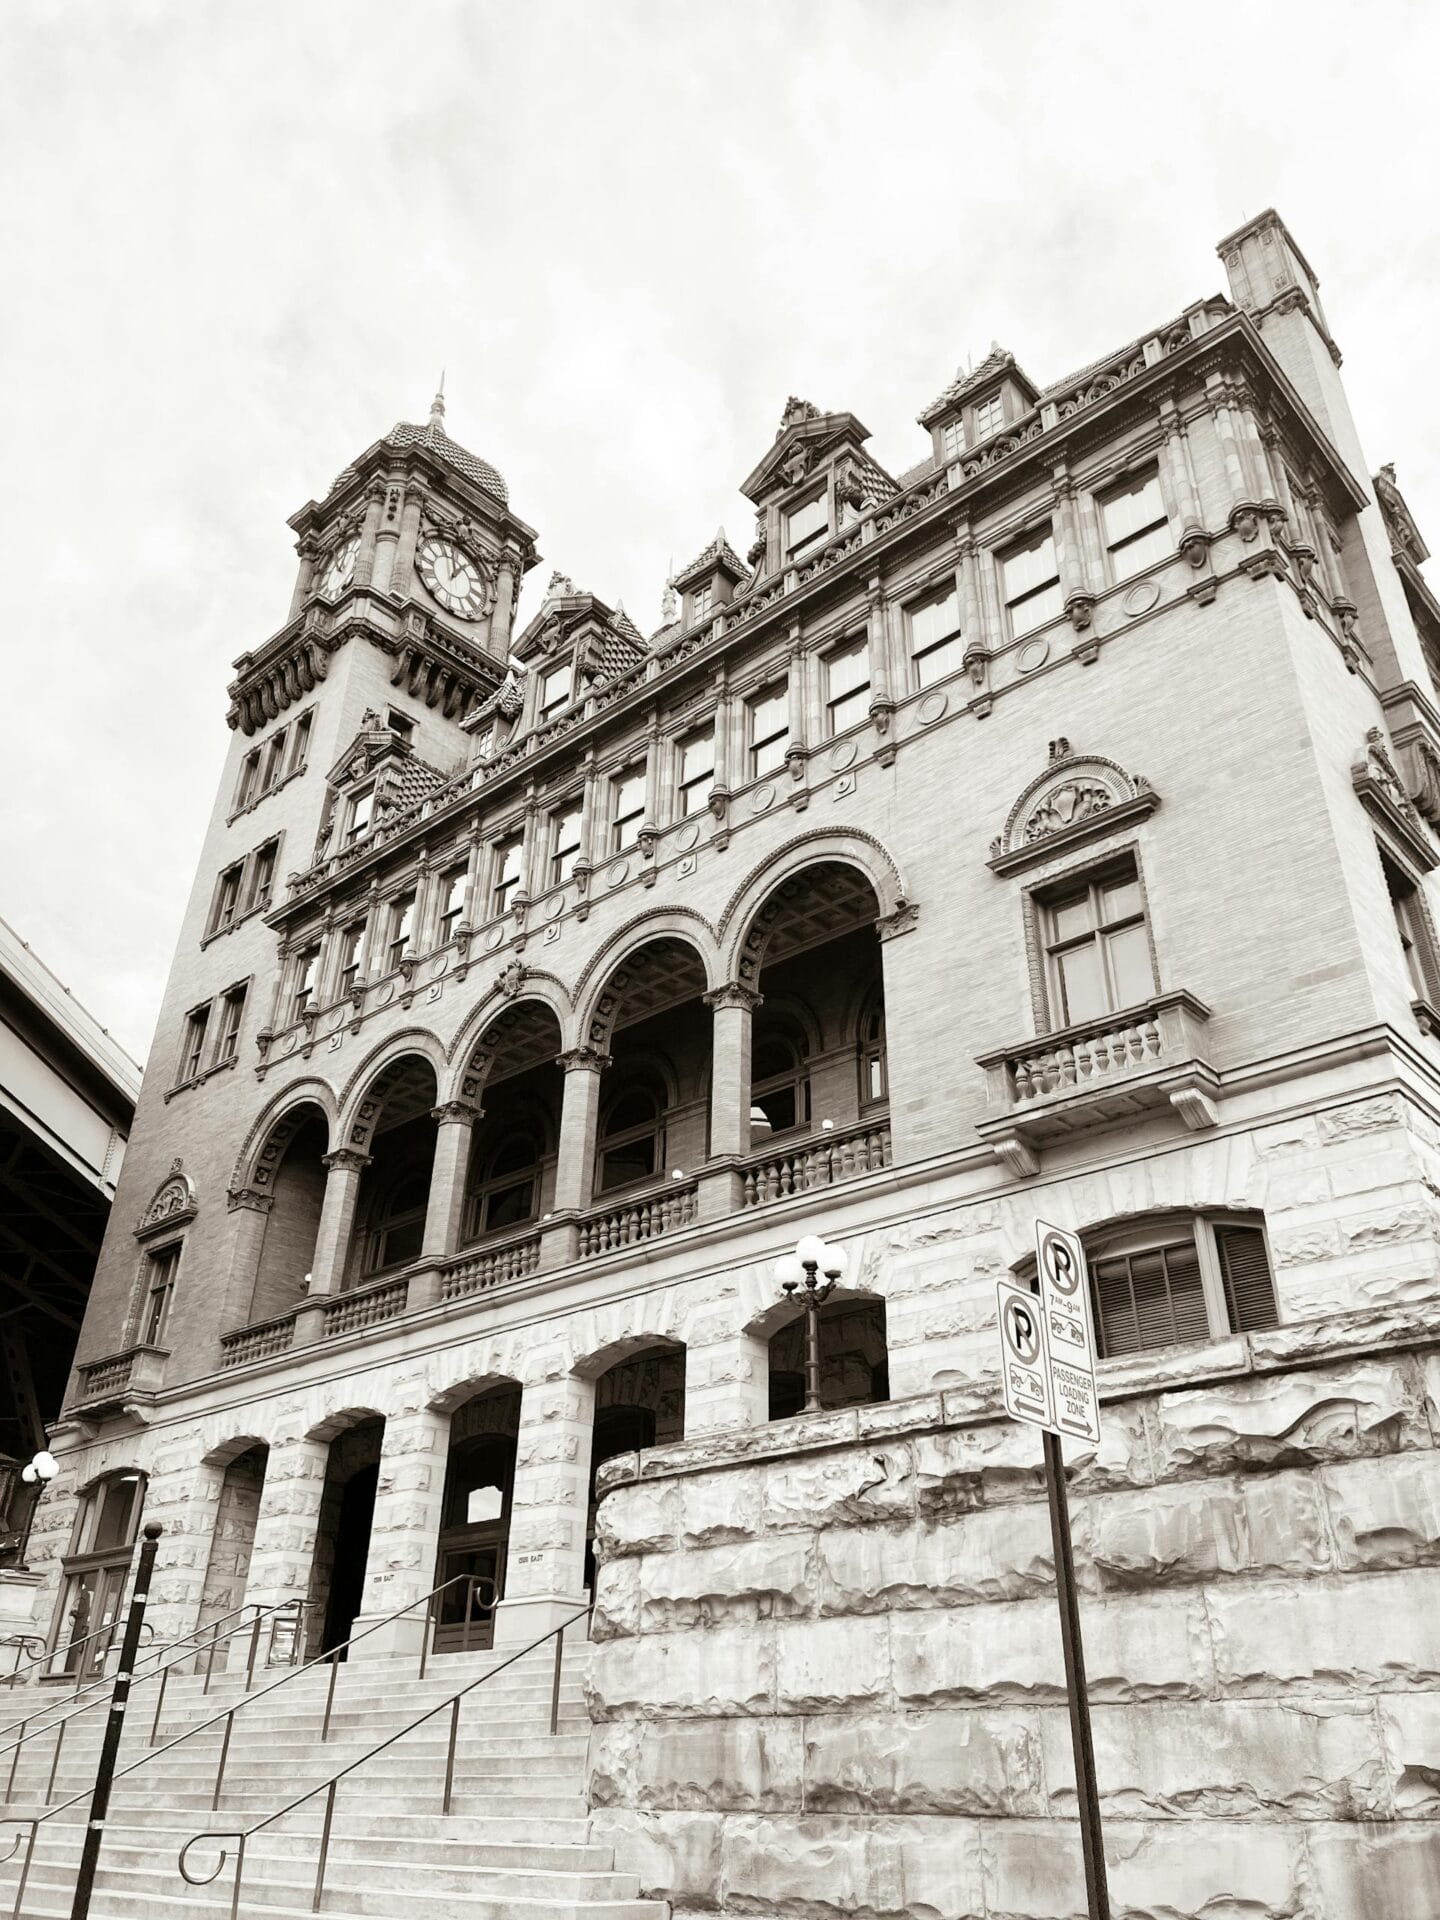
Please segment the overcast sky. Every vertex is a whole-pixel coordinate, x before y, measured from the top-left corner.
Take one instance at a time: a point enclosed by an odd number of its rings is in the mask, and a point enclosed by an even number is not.
[[[858,413],[892,470],[924,457],[916,411],[997,337],[1042,385],[1133,338],[1224,283],[1214,243],[1249,214],[1276,204],[1316,269],[1371,465],[1391,459],[1423,531],[1440,540],[1440,388],[1437,384],[1440,9],[1433,5],[940,3],[545,0],[6,0],[0,12],[0,385],[5,452],[0,488],[6,594],[0,763],[0,912],[131,1051],[144,1058],[223,752],[229,663],[284,623],[295,563],[286,518],[398,418],[423,419],[443,364],[452,435],[499,466],[543,553],[523,612],[556,566],[655,627],[668,558],[683,564],[723,521],[743,551],[752,523],[736,485],[769,444],[788,393]]]

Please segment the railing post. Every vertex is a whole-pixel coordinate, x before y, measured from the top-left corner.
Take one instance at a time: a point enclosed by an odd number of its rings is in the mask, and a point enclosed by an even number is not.
[[[553,1737],[557,1734],[561,1685],[563,1646],[565,1629],[563,1625],[556,1633],[556,1641],[553,1674],[550,1725],[550,1732]]]
[[[457,1695],[452,1703],[451,1710],[442,1813],[448,1815],[451,1811],[456,1750],[458,1731],[460,1702],[461,1696]]]
[[[66,1719],[58,1723],[57,1741],[53,1752],[51,1767],[46,1789],[45,1799],[48,1804],[52,1796],[65,1734]]]
[[[227,1714],[212,1798],[211,1812],[218,1810],[222,1784],[233,1727],[234,1708]]]
[[[158,1736],[158,1730],[167,1684],[168,1686],[168,1665],[161,1670],[160,1682],[150,1734],[149,1745],[153,1747]]]
[[[312,1905],[312,1912],[320,1912],[331,1832],[338,1779],[330,1781],[327,1796]]]
[[[244,1692],[248,1694],[252,1686],[254,1669],[258,1650],[262,1615],[259,1608],[257,1607],[252,1627],[251,1640],[247,1662]]]
[[[5,1796],[7,1804],[12,1797],[20,1751],[27,1736],[30,1721],[28,1717],[20,1723],[20,1736],[14,1747],[12,1754],[12,1762]]]
[[[338,1648],[330,1654],[330,1671],[325,1710],[322,1723],[322,1743],[328,1742],[328,1738],[338,1674]]]
[[[145,1526],[134,1588],[123,1637],[120,1656],[83,1843],[70,1920],[87,1920],[129,1693],[132,1672],[149,1595],[150,1581],[162,1528],[153,1521]]]
[[[20,1873],[12,1915],[12,1920],[21,1920],[22,1902],[33,1858],[39,1823],[38,1819],[32,1819],[29,1824],[30,1830],[24,1864]]]

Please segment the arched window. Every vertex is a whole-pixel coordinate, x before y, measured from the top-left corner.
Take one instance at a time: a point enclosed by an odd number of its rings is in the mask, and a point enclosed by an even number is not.
[[[657,1175],[664,1165],[664,1093],[657,1076],[630,1082],[615,1094],[601,1115],[599,1150],[599,1191],[604,1192]]]
[[[538,1210],[540,1147],[533,1133],[522,1130],[507,1134],[484,1163],[483,1177],[471,1187],[468,1235],[472,1238],[534,1219]]]
[[[757,1146],[776,1134],[810,1124],[810,1091],[805,1034],[798,1020],[782,1012],[757,1018],[752,1045],[751,1078],[751,1143]]]
[[[430,1171],[423,1166],[402,1171],[378,1197],[372,1217],[367,1254],[366,1273],[374,1273],[415,1260],[421,1252],[430,1181]]]
[[[885,1102],[888,1098],[888,1069],[883,992],[878,982],[862,1005],[858,1028],[859,1097],[862,1109]]]
[[[1106,1358],[1277,1326],[1278,1312],[1263,1227],[1258,1217],[1213,1215],[1134,1222],[1085,1236],[1099,1353]]]

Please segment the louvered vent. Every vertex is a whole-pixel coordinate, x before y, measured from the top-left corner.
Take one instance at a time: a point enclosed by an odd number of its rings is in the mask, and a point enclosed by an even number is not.
[[[1170,1245],[1094,1261],[1092,1267],[1097,1337],[1102,1358],[1208,1339],[1209,1330],[1199,1265],[1193,1236]]]
[[[1236,1332],[1245,1332],[1270,1328],[1279,1324],[1272,1278],[1262,1232],[1258,1228],[1221,1226],[1216,1228],[1216,1238],[1231,1327]]]

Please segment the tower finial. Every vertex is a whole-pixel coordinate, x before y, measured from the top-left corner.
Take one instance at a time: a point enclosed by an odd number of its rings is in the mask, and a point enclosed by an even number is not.
[[[678,619],[678,605],[674,581],[673,553],[667,563],[667,574],[662,604],[662,624],[667,627]]]
[[[429,425],[443,429],[445,411],[444,388],[446,370],[442,369],[438,388],[432,403],[429,416]]]

